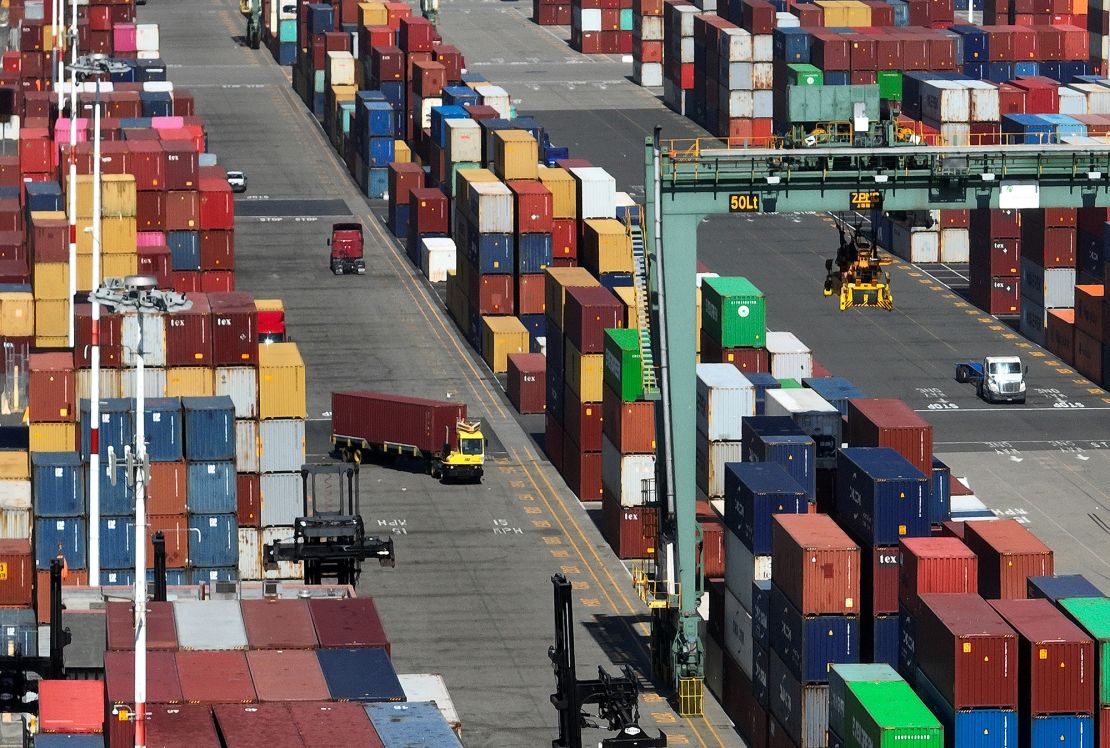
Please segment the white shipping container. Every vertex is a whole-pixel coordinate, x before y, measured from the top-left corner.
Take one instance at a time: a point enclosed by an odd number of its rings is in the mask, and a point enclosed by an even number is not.
[[[1029,258],[1022,258],[1020,267],[1021,273],[1021,296],[1027,297],[1038,306],[1047,309],[1074,308],[1074,294],[1076,279],[1076,272],[1074,268],[1043,268]]]
[[[720,81],[721,79],[721,87],[730,90],[753,90],[753,63],[747,62],[725,62],[722,57]]]
[[[446,151],[450,162],[455,163],[469,162],[478,163],[482,162],[482,138],[481,127],[477,121],[468,118],[446,119],[445,124],[448,130],[447,146]]]
[[[144,368],[144,398],[164,398],[166,394],[166,373],[164,368]],[[137,369],[124,369],[119,371],[120,396],[126,398],[137,398]],[[108,397],[101,392],[100,397]]]
[[[696,411],[698,432],[712,441],[739,441],[742,436],[742,418],[755,415],[755,390],[750,381],[733,364],[723,363],[696,364]]]
[[[142,83],[142,90],[145,92],[171,92],[174,90],[172,81],[148,81]],[[105,91],[103,82],[101,85],[102,94]],[[95,89],[87,89],[87,92],[93,92]],[[94,84],[85,84],[89,86]]]
[[[759,91],[766,91],[770,92],[774,86],[774,67],[773,63],[761,62],[757,62],[753,64],[753,89]]]
[[[298,472],[305,463],[306,448],[305,443],[305,421],[301,419],[272,419],[261,422],[259,428],[259,472],[267,473]]]
[[[1089,101],[1086,95],[1079,91],[1066,87],[1061,87],[1058,89],[1059,99],[1059,114],[1072,115],[1080,114],[1081,115],[1090,113]]]
[[[508,93],[504,88],[494,85],[480,85],[474,89],[479,98],[481,104],[492,107],[497,111],[500,118],[507,119],[511,119],[511,113],[510,98]]]
[[[920,82],[920,104],[923,118],[938,123],[946,123],[950,122],[965,123],[970,122],[970,91],[959,81],[932,80]]]
[[[173,607],[174,618],[180,650],[244,650],[249,647],[239,601],[223,599],[198,600],[177,599]]]
[[[695,439],[697,487],[710,498],[724,497],[724,476],[726,463],[741,462],[741,441],[708,441],[703,434],[698,434]]]
[[[721,30],[721,36],[719,40],[721,48],[720,53],[720,58],[729,62],[751,62],[753,58],[753,36],[747,30],[740,28],[729,28]]]
[[[259,426],[257,420],[235,420],[236,455],[235,459],[237,473],[259,473]]]
[[[893,222],[891,236],[892,245],[890,251],[897,256],[915,263],[934,263],[939,261],[939,228],[927,229],[920,227],[908,227],[899,222]]]
[[[116,398],[121,397],[121,370],[101,368],[99,374],[99,398]],[[92,369],[77,369],[76,374],[76,385],[75,390],[78,401],[91,398]],[[165,388],[163,382],[163,393]]]
[[[724,650],[741,668],[750,677],[752,673],[753,655],[753,627],[752,616],[737,597],[727,587],[724,592],[724,618],[722,622],[724,631]]]
[[[160,48],[160,41],[159,28],[158,24],[152,23],[135,23],[136,39],[136,49],[140,51],[158,52]]]
[[[159,60],[161,59],[161,55],[159,51],[147,51],[144,50],[136,52],[136,59],[150,59]]]
[[[468,204],[477,230],[482,233],[496,233],[511,234],[514,228],[513,193],[503,182],[473,182],[468,185]]]
[[[644,503],[643,490],[643,480],[655,480],[656,458],[654,454],[644,454],[622,455],[606,436],[602,438],[602,484],[612,495],[618,497],[622,506],[631,507],[639,506]]]
[[[1085,96],[1087,105],[1087,113],[1094,114],[1110,114],[1110,88],[1099,84],[1089,83],[1073,83],[1066,87],[1072,89],[1079,91]]]
[[[754,117],[754,99],[752,91],[744,90],[733,90],[728,93],[727,101],[720,101],[719,104],[728,114],[729,118],[750,118]]]
[[[165,367],[165,317],[160,313],[145,312],[142,316],[142,347],[145,367]],[[134,367],[136,363],[135,351],[139,349],[140,336],[138,314],[125,312],[122,316],[122,362],[124,367]]]
[[[422,128],[427,129],[431,127],[431,112],[432,108],[442,106],[442,97],[430,97],[424,98],[416,97],[420,104],[421,120],[421,124]]]
[[[576,28],[582,31],[598,32],[602,31],[602,17],[600,9],[595,9],[583,8],[576,5],[572,7],[572,28]]]
[[[948,146],[965,146],[971,144],[971,135],[970,124],[966,123],[949,123],[941,123],[939,129],[942,144]]]
[[[664,41],[664,25],[662,16],[648,16],[634,15],[633,23],[634,25],[634,33],[638,32],[640,41]]]
[[[31,509],[14,509],[0,508],[0,539],[16,539],[29,540],[31,536],[32,513]]]
[[[752,589],[754,581],[770,581],[772,569],[771,555],[754,556],[740,538],[726,527],[724,531],[725,563],[726,561],[725,580],[726,589],[730,590],[748,611],[752,608]]]
[[[214,392],[216,396],[226,396],[230,397],[235,408],[235,418],[240,419],[258,418],[258,389],[257,368],[245,366],[233,367],[216,367],[215,372],[215,387]]]
[[[633,68],[633,79],[636,84],[646,87],[658,87],[663,85],[663,67],[661,63],[645,63],[634,59]]]
[[[793,14],[786,12],[777,12],[775,28],[796,28],[800,27],[800,18]]]
[[[970,122],[986,122],[997,123],[1000,118],[999,91],[996,85],[987,81],[979,80],[972,81],[960,81],[969,92],[970,102]]]
[[[333,85],[355,85],[355,60],[349,51],[327,51],[327,61],[329,73],[329,82]]]
[[[575,167],[570,170],[577,183],[578,191],[579,219],[608,218],[615,217],[615,207],[616,179],[601,167]],[[509,231],[512,231],[511,221]]]
[[[1020,299],[1020,311],[1019,330],[1022,335],[1040,346],[1044,346],[1046,342],[1046,334],[1047,312],[1038,302],[1023,295]]]
[[[275,569],[263,569],[263,579],[304,579],[303,562],[280,561]],[[292,527],[263,527],[261,533],[263,548],[267,545],[272,544],[276,541],[285,541],[293,538],[294,532]]]
[[[260,475],[261,524],[265,527],[274,526],[283,526],[292,527],[297,517],[302,516],[304,507],[301,477],[299,473],[272,473]]]
[[[238,531],[239,557],[238,568],[240,580],[258,580],[262,579],[263,566],[262,559],[261,530],[257,528],[239,527]]]
[[[809,348],[803,343],[791,332],[776,332],[768,331],[766,337],[766,347],[770,355],[771,373],[777,379],[793,378],[798,381],[812,376],[812,354]]]
[[[457,737],[461,739],[462,735],[461,721],[447,687],[444,677],[439,674],[398,674],[397,677],[408,702],[430,702],[434,703]]]
[[[940,241],[940,261],[944,263],[969,263],[969,230],[965,228],[946,228],[941,230]]]
[[[444,237],[426,237],[421,239],[421,269],[427,279],[432,282],[446,282],[449,271],[454,271],[456,267],[456,248],[454,240]]]
[[[807,388],[793,388],[789,389],[768,389],[765,394],[765,415],[788,416],[806,413],[839,413],[836,407],[829,403],[814,390]]]
[[[773,92],[770,90],[757,90],[753,92],[754,114],[756,118],[772,118],[774,106],[773,103]]]
[[[700,14],[700,10],[696,7],[689,5],[677,5],[672,9],[678,12],[678,29],[680,37],[693,37],[694,31],[694,16]]]
[[[685,63],[693,63],[695,55],[694,52],[694,39],[691,37],[684,37],[680,41],[680,62]]]
[[[32,506],[32,494],[31,481],[22,479],[5,479],[0,481],[0,510],[30,510]]]
[[[755,34],[753,37],[753,62],[766,63],[772,63],[774,58],[773,55],[773,36],[770,34]]]

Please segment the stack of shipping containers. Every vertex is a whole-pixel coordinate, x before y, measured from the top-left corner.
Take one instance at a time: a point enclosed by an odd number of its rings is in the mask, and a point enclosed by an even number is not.
[[[633,50],[633,0],[618,0],[615,6],[611,3],[600,0],[571,0],[571,37],[570,42],[573,49],[586,54],[631,54]]]
[[[649,87],[658,87],[663,85],[664,75],[663,67],[664,23],[664,3],[660,0],[634,0],[632,12],[633,34],[633,80],[641,86]]]

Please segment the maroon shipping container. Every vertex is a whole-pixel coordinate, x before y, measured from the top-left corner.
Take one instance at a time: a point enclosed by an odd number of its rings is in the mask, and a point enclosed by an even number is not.
[[[209,293],[208,300],[212,313],[212,366],[221,366],[257,364],[258,359],[257,311],[251,294],[242,292]]]
[[[200,229],[200,194],[190,189],[166,192],[166,214],[165,229],[171,231],[191,231]]]
[[[1023,599],[1027,597],[1027,578],[1031,576],[1050,576],[1054,573],[1053,552],[1028,529],[1013,519],[1001,519],[989,522],[976,522],[966,523],[964,542],[979,558],[979,593],[986,599]]]
[[[247,651],[247,661],[259,702],[318,701],[324,701],[331,697],[315,651],[311,649],[267,649]]]
[[[410,78],[410,90],[415,94],[422,97],[439,97],[447,83],[447,75],[445,66],[438,62],[433,61],[430,54],[425,53],[428,59],[420,59],[410,54],[409,58]]]
[[[138,231],[160,231],[165,229],[166,221],[166,193],[161,191],[143,191],[136,194],[136,214]]]
[[[871,556],[870,562],[862,565],[862,574],[863,610],[865,615],[898,614],[899,600],[899,550],[897,546],[874,547],[863,552]]]
[[[563,453],[562,457],[563,465],[562,474],[568,486],[580,501],[598,501],[603,497],[601,452],[586,452],[581,450],[570,431],[564,428]]]
[[[816,30],[811,33],[811,63],[825,70],[851,70],[849,41],[843,36],[835,32],[824,30]]]
[[[410,191],[410,229],[416,236],[432,233],[446,234],[449,230],[448,215],[448,201],[446,195],[437,188],[413,187]]]
[[[147,511],[153,515],[180,515],[186,513],[187,475],[185,462],[153,462],[150,467],[150,476],[147,488]]]
[[[28,239],[31,261],[36,263],[43,262],[68,262],[69,225],[65,219],[53,219],[37,218],[32,224]],[[21,259],[19,256],[6,259]]]
[[[1020,308],[1020,276],[1010,276],[990,277],[984,274],[978,275],[972,270],[969,286],[970,297],[976,305],[992,314],[1001,316],[1018,315]]]
[[[509,400],[520,414],[544,413],[546,401],[546,359],[541,353],[515,353],[508,356],[507,393]]]
[[[514,299],[514,275],[479,275],[472,264],[468,276],[469,285],[468,297],[480,315],[513,315],[515,310]]]
[[[372,597],[339,599],[315,598],[308,601],[309,608],[315,628],[321,648],[376,647],[385,649],[390,654],[390,644]]]
[[[917,609],[920,593],[949,593],[958,594],[978,592],[978,561],[976,556],[965,544],[955,537],[904,538],[900,544],[900,579],[898,587],[901,602],[911,612]]]
[[[170,278],[172,263],[172,256],[168,246],[160,245],[159,246],[139,247],[137,250],[138,274],[154,276],[158,281],[159,288],[170,288]]]
[[[522,274],[515,276],[517,293],[516,313],[520,315],[541,314],[545,313],[545,275],[537,273],[532,274]]]
[[[551,233],[553,226],[553,194],[541,182],[518,180],[507,182],[514,195],[515,206],[516,230],[517,234],[532,233]]]
[[[351,702],[322,702],[289,702],[285,705],[305,746],[331,746],[335,748],[385,748],[368,717],[362,704]]]
[[[581,353],[604,353],[604,329],[623,327],[624,317],[624,306],[608,289],[598,286],[592,287],[572,287],[566,289],[563,314],[563,329],[567,339]]]
[[[149,514],[148,519],[147,536],[148,540],[146,561],[148,570],[154,568],[154,552],[152,538],[154,533],[162,532],[165,539],[166,563],[167,568],[183,568],[187,565],[189,558],[189,533],[188,518],[185,511],[177,514],[167,515]]]
[[[619,559],[646,558],[654,553],[658,524],[657,515],[658,509],[644,506],[622,507],[618,498],[606,491],[602,501],[602,515],[601,522],[602,534]]]
[[[24,245],[22,232],[16,231],[0,231],[0,261],[13,261],[26,263],[28,260],[28,252]]]
[[[860,549],[829,516],[816,514],[784,515],[777,514],[773,516],[772,539],[772,580],[804,615],[819,614],[835,614],[858,615],[860,611]]]
[[[406,162],[394,162],[389,165],[389,183],[390,199],[396,204],[409,204],[410,195],[413,188],[424,188],[424,171],[418,164]]]
[[[133,720],[117,718],[121,707],[132,713],[134,708],[134,653],[118,651],[104,653],[104,676],[106,693],[105,718],[108,746],[125,746],[134,745],[135,735],[135,724]],[[178,704],[183,700],[179,682],[174,653],[163,651],[154,651],[147,654],[147,703]],[[165,745],[160,742],[151,745]]]
[[[118,315],[108,313],[102,305],[99,327],[100,365],[106,368],[116,368],[120,366],[122,355],[122,318]],[[75,337],[74,358],[77,368],[91,368],[92,320],[92,304],[77,304],[74,309],[75,317]]]
[[[33,353],[29,356],[28,373],[28,417],[31,422],[62,422],[73,423],[76,419],[74,356],[71,352],[54,352],[52,353]]]
[[[848,400],[848,438],[851,446],[892,448],[904,457],[927,477],[931,476],[933,455],[932,442],[932,427],[901,400],[876,398],[860,398]]]
[[[200,190],[199,217],[199,227],[203,230],[234,230],[234,210],[233,195],[229,184],[226,180],[206,179],[199,179]]]
[[[565,259],[575,259],[577,255],[577,221],[573,219],[552,219],[552,255],[554,260]]]
[[[422,51],[432,51],[435,34],[435,26],[428,20],[423,17],[409,17],[400,18],[399,36],[399,45],[405,52]]]
[[[234,230],[203,230],[200,236],[200,267],[201,271],[234,270]],[[202,202],[203,196],[208,193],[202,193]]]
[[[260,480],[257,474],[238,473],[236,477],[237,491],[236,495],[237,501],[237,511],[238,523],[240,527],[260,527],[261,500],[260,495]]]
[[[706,363],[731,363],[742,372],[769,372],[770,360],[765,348],[724,348],[707,333],[702,330],[701,337],[701,362]]]
[[[999,600],[991,602],[991,606],[1014,630],[1019,640],[1019,693],[1021,697],[1020,709],[1023,714],[1035,715],[1068,713],[1077,714],[1092,714],[1095,706],[1094,697],[1098,675],[1095,665],[1093,640],[1047,600]]]
[[[312,621],[312,617],[306,602],[298,599],[264,599],[260,600],[242,600],[240,604],[249,648],[253,650],[268,649],[315,649],[319,644]]]
[[[211,366],[213,357],[213,319],[207,295],[202,293],[191,293],[188,297],[193,306],[187,310],[169,314],[166,318],[166,365],[171,367],[184,366]]]
[[[244,652],[231,650],[213,651],[183,651],[176,652],[176,660],[183,698],[190,703],[251,703],[258,700]]]
[[[260,745],[270,748],[304,748],[304,744],[299,735],[288,711],[282,704],[276,703],[259,704],[250,706],[224,703],[213,706],[213,712],[222,744],[226,748],[255,748]]]
[[[198,285],[194,290],[200,291],[206,293],[221,293],[234,291],[235,287],[235,277],[233,271],[224,270],[222,271],[206,271],[196,273]]]
[[[371,445],[390,443],[414,446],[424,452],[436,453],[446,445],[451,449],[457,449],[456,422],[466,418],[466,405],[462,403],[449,403],[386,393],[363,391],[349,391],[332,393],[332,435],[363,441]]]
[[[774,742],[773,748],[795,748],[785,730],[755,698],[755,692],[750,678],[727,652],[722,652],[722,683],[723,697],[722,706],[727,716],[733,721],[749,748],[771,748],[771,738]],[[794,8],[815,7],[808,5],[799,5]]]
[[[147,745],[165,748],[222,748],[216,730],[209,706],[196,704],[150,704],[147,708],[148,721],[147,726]]]
[[[199,179],[199,168],[198,155],[191,145],[172,141],[168,141],[161,143],[165,154],[165,190],[197,190]]]
[[[621,454],[653,454],[656,448],[654,403],[652,401],[622,402],[616,394],[606,387],[603,397],[602,415],[603,433]]]
[[[568,382],[564,387],[564,411],[563,428],[565,433],[581,452],[600,452],[602,448],[602,404],[594,402],[582,403]]]
[[[0,606],[30,607],[34,601],[35,562],[29,540],[10,539],[0,541],[0,564],[4,565],[5,573],[0,582]]]
[[[152,601],[147,606],[147,646],[149,650],[176,650],[178,646],[172,603]],[[112,651],[126,651],[134,649],[134,632],[132,604],[128,602],[109,602],[105,605],[107,636],[107,650]]]
[[[1098,716],[1098,737],[1097,739],[1099,748],[1110,748],[1110,706],[1104,706],[1100,708]]]
[[[371,70],[375,78],[380,81],[400,81],[405,79],[405,54],[396,46],[374,46],[371,51]]]
[[[703,563],[703,574],[706,579],[723,577],[725,573],[724,536],[724,527],[722,519],[712,508],[708,501],[698,501],[696,505],[696,517],[698,525],[702,533],[702,541],[699,548],[699,553]]]
[[[914,621],[915,652],[918,666],[954,709],[987,708],[1016,709],[1018,698],[1017,635],[984,599],[974,594],[930,594],[921,595],[921,605]]]
[[[563,458],[564,450],[565,433],[560,423],[551,413],[547,413],[545,419],[545,428],[544,451],[552,465],[559,473],[563,474],[564,462]]]
[[[983,267],[985,275],[993,277],[1004,276],[1020,276],[1020,254],[1021,240],[1014,238],[1002,238],[992,240],[976,246],[971,257],[971,265],[977,268]],[[982,262],[980,258],[986,258],[988,262]]]

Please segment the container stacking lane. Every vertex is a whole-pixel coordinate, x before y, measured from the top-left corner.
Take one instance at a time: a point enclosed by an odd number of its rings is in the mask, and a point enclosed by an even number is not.
[[[349,180],[321,132],[290,89],[286,75],[263,50],[255,53],[237,46],[231,37],[242,34],[237,5],[223,0],[188,6],[149,5],[150,20],[162,24],[164,53],[177,85],[193,90],[209,121],[212,150],[226,155],[225,167],[245,170],[251,185],[241,204],[260,194],[272,200],[341,200],[367,227],[367,275],[336,278],[328,272],[325,240],[333,218],[310,213],[241,221],[238,279],[244,288],[285,298],[290,334],[300,345],[308,370],[310,423],[307,452],[325,453],[331,391],[365,387],[426,397],[460,399],[494,431],[494,450],[482,486],[442,486],[423,474],[369,465],[362,470],[363,508],[370,526],[395,535],[399,557],[396,570],[366,567],[358,592],[375,597],[394,645],[394,662],[400,672],[441,672],[459,708],[466,744],[489,746],[541,745],[553,739],[556,715],[548,699],[555,684],[546,651],[554,636],[549,576],[561,570],[575,583],[576,640],[583,677],[598,663],[612,672],[626,661],[646,672],[645,610],[635,598],[626,571],[612,555],[589,518],[517,424],[492,379],[448,323],[430,288],[415,276]],[[740,745],[718,707],[711,723],[680,719],[649,686],[641,707],[643,727],[665,729],[673,745]]]

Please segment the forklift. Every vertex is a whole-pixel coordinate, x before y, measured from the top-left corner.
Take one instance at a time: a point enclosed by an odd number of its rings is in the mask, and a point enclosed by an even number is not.
[[[305,584],[322,585],[324,579],[334,579],[337,584],[357,585],[361,572],[363,560],[376,559],[381,567],[393,568],[395,564],[393,539],[367,535],[359,504],[359,466],[355,464],[306,464],[302,466],[303,515],[294,522],[294,537],[266,545],[264,549],[264,565],[267,570],[275,570],[279,561],[303,562]],[[332,486],[337,487],[338,505],[335,511],[321,510],[320,505]]]
[[[894,262],[891,257],[880,255],[876,244],[861,230],[861,226],[849,227],[846,234],[844,221],[834,216],[840,239],[840,245],[835,259],[826,260],[825,266],[827,273],[823,292],[826,297],[837,295],[841,311],[854,307],[875,307],[893,311],[890,273],[881,268]]]

